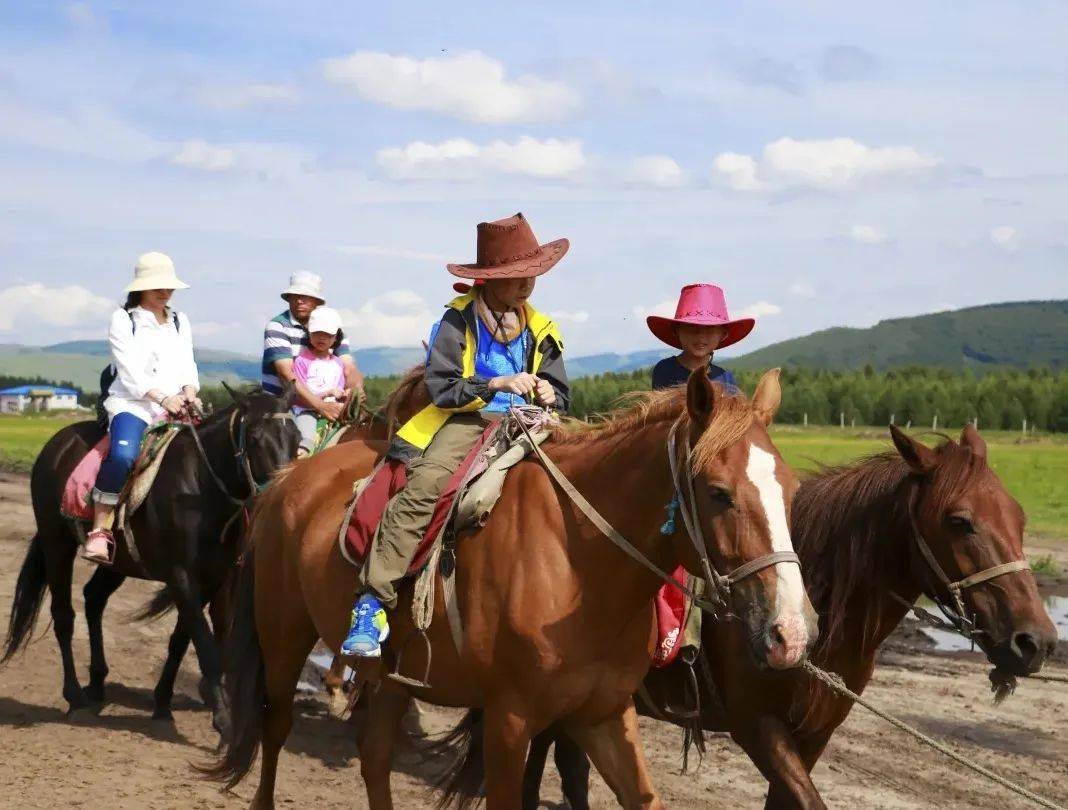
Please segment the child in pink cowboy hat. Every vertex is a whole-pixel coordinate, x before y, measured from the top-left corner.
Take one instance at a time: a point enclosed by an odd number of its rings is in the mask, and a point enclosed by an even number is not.
[[[674,319],[661,316],[648,316],[647,323],[653,334],[663,342],[682,351],[657,363],[652,372],[652,386],[654,390],[680,385],[686,382],[691,372],[699,368],[707,368],[709,378],[732,390],[737,387],[730,371],[712,363],[714,350],[736,344],[751,332],[755,324],[754,318],[730,319],[722,289],[713,284],[691,284],[682,288]]]

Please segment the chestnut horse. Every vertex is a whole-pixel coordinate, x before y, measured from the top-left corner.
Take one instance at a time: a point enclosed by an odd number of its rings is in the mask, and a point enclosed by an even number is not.
[[[821,636],[812,658],[821,667],[841,674],[849,688],[860,694],[872,675],[878,646],[903,619],[907,606],[924,593],[956,615],[955,599],[921,549],[924,544],[949,580],[977,582],[961,590],[967,627],[996,669],[1008,675],[1028,675],[1039,670],[1058,638],[1026,564],[1007,566],[1023,559],[1024,513],[986,462],[986,444],[971,426],[963,430],[959,444],[949,439],[933,450],[890,427],[896,451],[878,455],[851,466],[824,470],[805,480],[792,504],[793,535],[809,591],[821,618]],[[759,672],[740,654],[746,639],[730,624],[705,621],[699,673],[703,730],[730,732],[770,782],[766,807],[825,807],[809,775],[836,728],[845,720],[853,704],[802,674]],[[640,712],[671,719],[670,699],[689,683],[689,675],[680,664],[648,674],[644,684],[653,706],[638,702]],[[557,752],[557,763],[568,785],[584,784],[589,767],[583,756]],[[531,772],[524,807],[536,807],[540,764]],[[534,743],[543,765],[548,739]]]
[[[361,767],[371,809],[391,808],[390,775],[394,742],[410,695],[440,705],[482,707],[485,719],[483,740],[488,808],[518,807],[528,745],[532,735],[556,721],[566,724],[625,807],[661,807],[640,750],[632,695],[650,665],[655,642],[652,601],[662,580],[615,549],[551,480],[542,464],[529,459],[512,470],[487,525],[458,543],[456,589],[464,631],[460,650],[454,644],[439,587],[428,637],[434,653],[428,688],[412,688],[385,679],[373,698],[360,743]],[[702,551],[719,571],[730,571],[790,547],[787,514],[797,482],[765,431],[781,399],[777,371],[763,375],[752,402],[725,394],[698,372],[685,388],[645,394],[639,404],[598,426],[558,430],[544,445],[545,452],[611,524],[626,527],[641,555],[664,571],[680,564],[697,573]],[[294,689],[307,653],[319,637],[336,651],[347,629],[355,576],[338,551],[337,536],[354,480],[371,472],[381,446],[352,441],[298,463],[259,501],[251,527],[251,551],[241,575],[227,647],[227,689],[235,722],[211,775],[234,785],[250,771],[262,742],[263,764],[253,807],[272,808],[277,760],[291,726]],[[737,580],[730,591],[730,608],[745,630],[750,655],[767,666],[783,668],[801,664],[813,633],[814,617],[795,564],[778,562]],[[670,473],[669,438],[694,446],[681,475],[694,484],[685,500],[699,518],[693,536],[708,538],[702,549],[689,544],[685,533],[660,534],[665,506],[674,499],[681,482]],[[393,635],[381,665],[394,665],[394,640],[403,646],[412,634],[410,581],[391,620]],[[422,673],[425,659],[418,643],[410,645],[404,660],[408,671]]]

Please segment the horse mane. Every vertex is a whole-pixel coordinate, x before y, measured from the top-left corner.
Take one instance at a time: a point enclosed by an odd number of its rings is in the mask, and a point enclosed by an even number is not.
[[[805,478],[792,504],[792,540],[801,560],[810,601],[821,616],[821,632],[812,657],[824,665],[842,645],[847,627],[860,627],[862,650],[872,649],[886,602],[880,596],[892,577],[908,572],[908,544],[912,536],[912,513],[921,483],[928,487],[925,507],[933,512],[945,510],[985,470],[985,461],[949,438],[935,448],[937,463],[925,476],[915,475],[897,452],[889,451],[872,455],[850,466],[826,467]],[[813,682],[809,699],[809,715],[819,714],[819,708],[828,705],[819,698],[833,696]]]
[[[651,425],[681,419],[684,427],[689,427],[691,421],[687,408],[687,391],[685,385],[659,390],[627,393],[618,400],[620,407],[590,423],[569,418],[552,431],[550,438],[555,446],[581,446],[594,442],[612,439]],[[730,393],[716,383],[717,394],[712,418],[693,448],[693,462],[695,470],[704,468],[724,449],[741,439],[752,425],[753,413],[751,405],[742,393]]]
[[[418,387],[424,384],[425,364],[418,364],[407,371],[395,389],[390,393],[381,409],[391,434],[399,421],[398,413],[416,397]],[[429,400],[429,394],[425,397]]]

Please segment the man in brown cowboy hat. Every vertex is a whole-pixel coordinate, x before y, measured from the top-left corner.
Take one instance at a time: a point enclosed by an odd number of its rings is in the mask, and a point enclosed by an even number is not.
[[[406,573],[432,517],[436,503],[449,478],[483,432],[489,420],[503,415],[511,406],[531,399],[538,404],[566,411],[570,392],[562,355],[562,339],[555,323],[528,303],[537,277],[549,271],[568,251],[568,239],[539,244],[522,213],[509,218],[477,225],[477,261],[473,264],[451,264],[446,267],[453,275],[479,282],[448,304],[445,314],[431,333],[424,379],[433,402],[400,428],[387,455],[407,463],[407,485],[387,506],[359,575],[358,599],[354,607],[350,632],[340,648],[343,654],[376,658],[389,632],[385,609],[397,606],[396,584]]]

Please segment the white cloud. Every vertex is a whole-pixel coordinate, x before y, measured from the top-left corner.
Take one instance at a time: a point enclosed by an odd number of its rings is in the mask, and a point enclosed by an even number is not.
[[[417,261],[450,262],[450,258],[442,254],[381,246],[360,245],[352,246],[340,245],[333,248],[339,253],[350,256],[368,256]]]
[[[554,311],[550,313],[552,318],[557,321],[563,323],[568,323],[583,324],[589,321],[590,316],[589,311],[581,310],[575,311]]]
[[[235,164],[235,152],[229,148],[208,144],[205,140],[188,140],[175,152],[169,158],[170,162],[174,164],[210,172],[217,172],[230,170]]]
[[[712,180],[736,191],[771,191],[793,188],[808,188],[828,190],[846,189],[870,180],[920,176],[929,173],[941,163],[940,159],[922,153],[910,146],[871,147],[846,137],[820,140],[800,140],[784,137],[765,146],[759,157],[731,152],[722,153],[713,160]]]
[[[345,57],[326,60],[322,65],[323,74],[328,81],[351,87],[364,99],[399,109],[426,110],[477,123],[502,124],[559,120],[580,107],[581,100],[578,93],[568,85],[531,76],[509,79],[501,62],[477,51],[461,53],[455,56],[421,59],[369,51],[360,51]]]
[[[581,141],[555,139],[537,140],[526,135],[511,143],[498,139],[482,146],[461,138],[452,139],[436,144],[417,141],[402,147],[393,147],[380,150],[376,156],[377,164],[393,179],[429,179],[469,180],[482,176],[496,174],[524,175],[544,179],[559,179],[574,175],[584,167],[586,162]]]
[[[425,300],[415,291],[399,288],[368,299],[357,309],[340,309],[344,330],[352,345],[368,347],[379,346],[407,346],[418,345],[428,337],[430,325],[434,320],[434,316]]]
[[[204,105],[217,109],[238,109],[261,104],[292,103],[298,100],[299,95],[295,86],[285,83],[248,83],[246,84],[228,84],[208,85],[200,88],[196,93],[196,98]]]
[[[48,287],[39,283],[12,286],[0,291],[0,331],[12,331],[19,325],[36,327],[43,326],[71,327],[90,322],[100,322],[104,317],[118,306],[118,302],[98,295],[81,286]]]
[[[200,139],[183,142],[168,158],[171,163],[200,171],[213,172],[242,171],[272,178],[292,176],[302,173],[313,160],[312,156],[301,148],[283,144],[245,142],[226,144],[212,144]]]
[[[886,233],[882,230],[876,227],[867,225],[853,225],[850,230],[850,238],[854,241],[863,244],[873,245],[885,243],[888,238]]]
[[[792,295],[800,297],[809,298],[815,297],[816,292],[813,286],[809,283],[801,279],[797,279],[790,284],[788,290]]]
[[[676,311],[677,303],[677,299],[665,299],[650,307],[638,305],[632,307],[632,313],[636,318],[643,319],[650,315],[656,315],[668,317],[673,317]]]
[[[626,182],[636,185],[643,185],[661,188],[676,188],[686,185],[689,181],[687,174],[674,159],[663,155],[652,155],[636,158],[630,163],[624,176]]]
[[[1008,252],[1013,252],[1018,250],[1020,242],[1020,235],[1016,228],[1009,226],[999,226],[991,229],[989,236],[992,242],[998,247]]]
[[[732,317],[745,317],[756,318],[780,315],[783,309],[778,305],[764,300],[760,300],[744,308]]]

